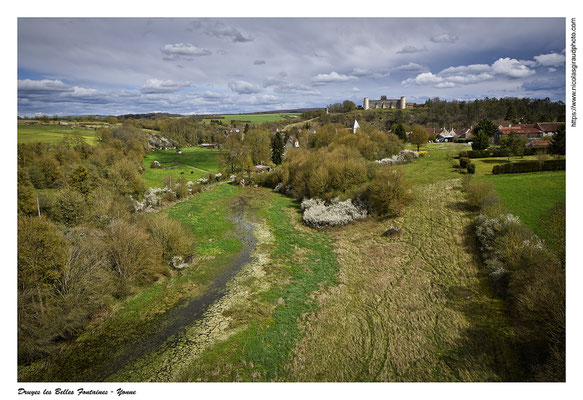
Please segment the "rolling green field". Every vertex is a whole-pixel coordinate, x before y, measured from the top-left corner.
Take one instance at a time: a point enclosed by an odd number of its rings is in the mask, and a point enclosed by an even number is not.
[[[509,212],[520,217],[520,221],[544,239],[546,235],[542,225],[542,220],[557,203],[564,203],[566,199],[565,171],[508,174],[492,175],[492,169],[495,165],[507,163],[507,157],[494,157],[488,158],[470,159],[476,166],[476,173],[474,179],[491,181],[495,186],[497,193]],[[461,173],[455,171],[460,168],[454,166],[459,160],[448,160],[447,156],[457,156],[460,151],[467,150],[471,147],[465,144],[449,143],[430,143],[420,149],[428,152],[426,156],[408,164],[402,166],[410,180],[415,184],[424,184],[462,177]],[[520,162],[532,160],[536,160],[538,156],[525,156],[523,157],[510,157],[511,162]]]
[[[97,143],[97,138],[94,129],[78,128],[72,129],[68,126],[50,125],[28,125],[18,124],[18,143],[26,143],[36,141],[51,143],[57,143],[67,136],[71,137],[75,135],[79,135],[88,143],[93,145]]]
[[[144,160],[144,165],[146,169],[142,177],[147,187],[163,187],[165,176],[171,176],[176,179],[182,176],[193,182],[210,172],[218,172],[218,158],[219,151],[215,149],[206,149],[194,147],[182,148],[182,154],[177,154],[175,149],[167,150],[156,150],[146,156]],[[149,166],[154,160],[159,161],[163,169],[153,169]],[[180,172],[184,172],[183,176]]]
[[[552,207],[559,203],[565,203],[566,199],[566,175],[565,171],[524,173],[493,175],[487,176],[486,179],[494,184],[500,198],[510,213],[520,217],[521,222],[534,231],[535,233],[543,238],[547,237],[543,224],[544,219],[547,215]]]
[[[223,119],[222,118],[223,123],[228,123],[232,120],[244,122],[248,122],[254,124],[260,124],[265,122],[269,122],[278,121],[284,119],[292,122],[298,120],[302,113],[277,113],[275,114],[252,114],[230,115],[222,115]],[[211,119],[203,119],[204,124],[209,124]],[[293,118],[294,116],[299,118]]]

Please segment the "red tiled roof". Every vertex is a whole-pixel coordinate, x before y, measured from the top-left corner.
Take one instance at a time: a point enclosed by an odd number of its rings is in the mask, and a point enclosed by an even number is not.
[[[551,122],[542,122],[537,124],[536,124],[539,129],[546,133],[547,132],[556,132],[560,124],[559,123]]]
[[[529,123],[527,128],[524,123],[523,125],[519,125],[508,128],[499,128],[499,132],[503,134],[509,134],[513,132],[519,134],[540,134],[544,133],[539,129],[535,128],[530,124]]]
[[[441,132],[441,129],[437,128],[425,128],[428,133],[431,134],[437,134]]]
[[[552,145],[550,140],[534,140],[529,144],[533,147],[544,147]]]

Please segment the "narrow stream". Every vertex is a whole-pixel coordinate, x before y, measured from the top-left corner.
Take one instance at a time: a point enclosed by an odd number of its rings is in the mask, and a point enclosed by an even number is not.
[[[130,363],[164,345],[174,347],[181,339],[181,335],[186,329],[203,316],[210,306],[226,294],[227,283],[240,271],[243,266],[252,260],[251,255],[255,248],[257,241],[253,235],[254,226],[243,219],[246,205],[243,199],[239,198],[233,206],[232,211],[229,217],[235,226],[233,234],[242,244],[242,248],[231,262],[225,266],[207,290],[199,297],[192,299],[185,299],[163,316],[160,321],[158,329],[150,334],[143,337],[137,342],[126,345],[122,353],[113,360],[102,370],[99,380],[103,381]]]

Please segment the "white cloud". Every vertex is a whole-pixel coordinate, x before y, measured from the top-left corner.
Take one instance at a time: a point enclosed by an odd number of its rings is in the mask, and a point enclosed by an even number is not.
[[[417,85],[420,86],[432,86],[436,88],[450,88],[459,85],[463,85],[474,84],[496,79],[513,78],[525,78],[535,73],[535,71],[530,69],[522,63],[515,59],[505,58],[500,58],[490,66],[486,64],[475,64],[449,67],[436,74],[429,72],[422,73],[413,78],[407,79],[401,82],[403,86]]]
[[[550,67],[549,66],[555,67],[563,65],[565,62],[565,54],[550,53],[548,54],[543,54],[533,57],[539,65]]]
[[[73,87],[73,93],[72,91],[71,96],[76,97],[94,97],[99,95],[99,91],[95,89],[89,88],[84,88],[76,86]]]
[[[491,67],[486,64],[471,64],[471,65],[452,67],[447,68],[438,73],[443,76],[463,74],[477,74],[491,71]]]
[[[201,97],[207,100],[216,100],[225,98],[226,96],[222,94],[209,91],[205,91],[205,92],[201,94]]]
[[[142,93],[148,94],[163,93],[169,93],[176,92],[182,89],[182,88],[190,86],[190,83],[186,82],[178,82],[171,80],[166,80],[150,79],[146,81],[144,86],[140,89]]]
[[[352,90],[352,92],[360,92],[361,90],[357,87],[353,87]]]
[[[18,89],[19,93],[43,93],[66,92],[73,92],[74,90],[72,86],[66,84],[59,80],[49,80],[45,79],[41,80],[36,80],[26,79],[24,80],[18,80]]]
[[[233,91],[239,94],[248,94],[257,93],[261,91],[262,90],[255,85],[249,82],[239,80],[237,81],[230,81],[228,84],[229,88]]]
[[[556,72],[557,70],[556,68],[550,67],[548,69],[549,72]]]
[[[443,34],[436,35],[432,37],[431,38],[430,40],[435,43],[453,43],[457,41],[459,37],[454,34],[447,33],[443,33]]]
[[[427,48],[425,46],[422,48],[418,48],[414,46],[410,45],[406,45],[408,46],[405,46],[400,50],[395,53],[400,54],[410,54],[420,52],[427,51]]]
[[[528,67],[534,68],[539,64],[535,61],[531,60],[519,60],[520,63]]]
[[[188,59],[192,59],[194,57],[207,56],[213,53],[209,50],[204,48],[200,48],[192,44],[188,43],[180,43],[176,44],[166,44],[162,49],[161,47],[161,52],[165,55],[164,59],[167,60]]]
[[[319,74],[311,78],[313,83],[318,85],[322,85],[335,82],[340,82],[347,81],[353,79],[358,79],[355,77],[342,74],[333,71],[328,74]]]
[[[535,72],[519,62],[518,60],[509,58],[501,58],[492,64],[492,70],[495,74],[504,75],[513,78],[523,78],[531,75],[535,73]]]
[[[410,62],[407,64],[398,66],[393,69],[396,71],[402,71],[407,72],[420,71],[425,69],[424,67],[416,63]]]
[[[455,83],[451,82],[441,82],[436,85],[437,88],[451,88],[456,86]]]

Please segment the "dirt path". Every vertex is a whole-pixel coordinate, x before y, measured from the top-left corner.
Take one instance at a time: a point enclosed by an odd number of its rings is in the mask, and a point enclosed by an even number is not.
[[[372,219],[333,232],[337,240],[337,252],[340,265],[340,285],[319,295],[321,311],[308,317],[305,326],[306,336],[297,348],[289,369],[291,380],[310,381],[492,381],[512,379],[514,367],[510,343],[511,338],[500,302],[491,295],[486,279],[480,273],[469,229],[471,214],[464,206],[459,180],[449,180],[417,188],[415,200],[396,221],[379,222]],[[383,237],[382,233],[392,223],[402,227],[402,235],[392,238]]]
[[[184,301],[163,317],[157,330],[140,341],[127,347],[121,355],[104,372],[103,380],[114,381],[172,381],[180,372],[180,367],[185,361],[201,351],[217,338],[228,324],[228,319],[222,318],[221,311],[237,294],[232,288],[233,280],[257,272],[252,267],[254,256],[257,241],[254,235],[254,225],[246,221],[244,216],[246,204],[238,204],[243,200],[239,197],[239,203],[235,204],[229,218],[234,222],[235,228],[233,235],[244,245],[233,260],[224,269],[202,296]]]

